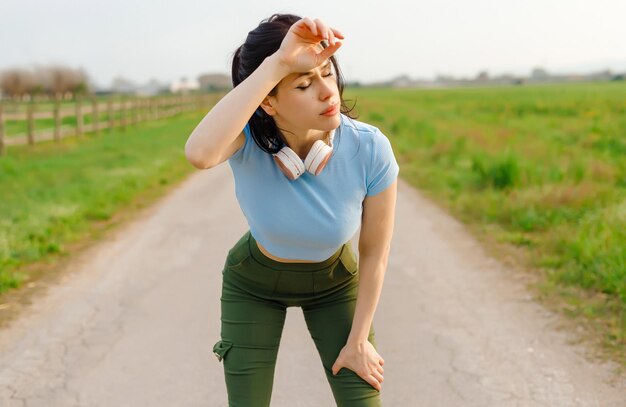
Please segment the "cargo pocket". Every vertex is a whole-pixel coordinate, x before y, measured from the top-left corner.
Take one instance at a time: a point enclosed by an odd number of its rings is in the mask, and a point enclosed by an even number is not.
[[[350,244],[345,246],[340,257],[340,260],[345,270],[352,275],[356,275],[358,271],[358,262],[355,254],[354,253]]]
[[[222,274],[225,274],[228,269],[234,268],[243,264],[251,255],[248,244],[248,234],[246,233],[235,245],[234,247],[229,250],[229,251],[222,269]]]
[[[229,341],[223,340],[219,340],[213,347],[213,352],[216,357],[217,357],[218,361],[222,361],[225,358],[226,354],[230,349],[233,345],[233,343]]]

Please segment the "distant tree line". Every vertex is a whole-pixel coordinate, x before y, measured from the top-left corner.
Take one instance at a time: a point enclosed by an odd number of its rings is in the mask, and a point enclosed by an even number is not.
[[[19,101],[29,100],[37,96],[48,97],[52,99],[70,99],[79,94],[83,94],[90,93],[89,79],[87,74],[82,68],[76,69],[61,65],[52,65],[50,66],[38,66],[31,70],[19,67],[7,69],[0,71],[0,89],[3,98],[8,98]]]

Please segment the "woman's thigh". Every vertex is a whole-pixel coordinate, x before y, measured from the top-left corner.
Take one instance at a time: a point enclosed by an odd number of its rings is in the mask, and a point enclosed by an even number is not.
[[[329,296],[325,296],[317,302],[313,302],[302,307],[306,323],[322,361],[326,376],[331,388],[338,407],[381,407],[380,392],[350,369],[342,368],[335,377],[332,372],[332,368],[341,350],[345,345],[351,329],[355,310],[358,285],[358,273],[343,289],[334,292]],[[374,329],[372,324],[368,338],[369,342],[376,348]]]
[[[223,362],[225,378],[229,402],[229,406],[266,407],[270,404],[277,355],[286,315],[286,307],[279,303],[258,295],[264,291],[245,278],[245,274],[257,272],[248,268],[254,267],[254,263],[243,261],[246,257],[235,252],[230,254],[223,271],[221,299],[221,339],[213,346],[213,353]]]

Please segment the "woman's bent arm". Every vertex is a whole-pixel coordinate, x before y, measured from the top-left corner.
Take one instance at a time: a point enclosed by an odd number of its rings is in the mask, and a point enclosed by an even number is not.
[[[359,240],[359,259],[360,281],[357,296],[356,308],[351,331],[348,338],[348,342],[357,344],[367,341],[370,328],[380,295],[387,266],[395,218],[395,209],[397,193],[397,179],[384,191],[374,196],[366,197],[363,203],[363,215]]]
[[[275,53],[264,60],[258,68],[243,81],[229,92],[209,111],[192,132],[185,145],[185,154],[188,161],[197,168],[204,169],[214,167],[228,158],[224,156],[229,147],[241,133],[249,119],[259,106],[263,100],[279,81],[290,73],[289,68],[282,64]]]
[[[397,180],[384,191],[374,196],[366,197],[363,203],[363,216],[359,244],[359,281],[356,304],[350,333],[344,346],[332,367],[332,372],[335,376],[341,368],[345,367],[353,371],[379,391],[382,387],[384,368],[384,361],[368,338],[373,318],[379,299],[387,266],[395,216],[395,207],[397,191]]]

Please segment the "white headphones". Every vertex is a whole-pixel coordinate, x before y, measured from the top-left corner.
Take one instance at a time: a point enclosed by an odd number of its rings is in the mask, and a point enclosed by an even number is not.
[[[330,145],[327,145],[323,140],[318,140],[314,143],[303,162],[297,154],[290,148],[286,145],[278,152],[273,155],[274,160],[278,165],[281,171],[291,180],[295,180],[303,174],[305,170],[316,176],[323,170],[332,154],[335,129],[330,131]]]

